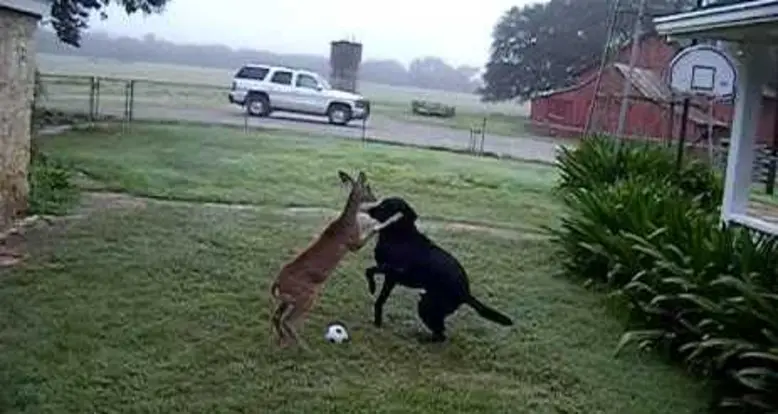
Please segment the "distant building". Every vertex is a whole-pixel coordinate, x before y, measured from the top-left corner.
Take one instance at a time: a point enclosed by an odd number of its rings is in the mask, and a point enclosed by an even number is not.
[[[631,76],[628,65],[631,45],[625,45],[604,69],[601,80],[591,127],[591,132],[616,133],[624,81],[628,77],[633,86],[624,129],[624,135],[659,139],[678,138],[681,121],[682,101],[677,96],[675,102],[665,79],[667,67],[680,46],[674,43],[668,43],[655,36],[647,36],[641,39],[640,53]],[[599,67],[597,63],[581,72],[575,85],[561,89],[539,93],[531,101],[531,125],[539,132],[556,136],[577,137],[583,133],[593,96]],[[687,141],[693,142],[706,135],[709,122],[708,103],[700,99],[694,99],[690,108],[687,126]],[[773,128],[776,99],[774,90],[765,90],[761,121],[759,126],[758,139],[759,143],[771,143],[773,139]],[[713,111],[714,137],[728,137],[732,116],[732,103],[721,102],[714,105]]]

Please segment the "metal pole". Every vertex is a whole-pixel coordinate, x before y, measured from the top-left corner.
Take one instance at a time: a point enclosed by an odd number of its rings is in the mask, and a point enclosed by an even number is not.
[[[681,122],[679,136],[679,140],[676,157],[676,168],[679,173],[683,158],[684,149],[687,132],[688,117],[690,106],[690,101],[689,97],[684,97],[683,104],[681,116]]]
[[[690,98],[688,96],[683,99],[683,107],[681,117],[681,124],[679,136],[679,140],[676,159],[676,166],[677,172],[680,172],[683,156],[686,137],[690,102]],[[704,0],[697,0],[695,9],[699,9],[702,8]],[[691,46],[697,45],[698,41],[696,38],[691,40]]]
[[[95,77],[90,77],[90,89],[89,112],[89,121],[94,123],[95,117],[95,112],[96,86],[96,82]]]
[[[774,108],[773,138],[772,147],[770,153],[766,184],[765,190],[768,195],[773,195],[775,187],[776,174],[778,159],[778,103]]]
[[[640,49],[639,48],[640,38],[642,26],[642,20],[645,14],[646,0],[640,0],[638,14],[635,23],[633,35],[633,43],[631,49],[631,53],[629,62],[628,79],[625,79],[620,110],[616,135],[617,137],[621,137],[623,133],[629,102],[629,96],[631,92],[632,80],[634,67],[638,58]]]
[[[129,99],[128,118],[129,122],[133,122],[134,112],[134,96],[135,84],[135,80],[131,80],[129,86]]]
[[[713,143],[713,139],[714,125],[715,120],[714,115],[714,109],[715,97],[711,97],[709,104],[709,119],[707,143],[708,145],[708,155],[712,165],[714,160]]]
[[[482,156],[484,152],[485,138],[487,122],[487,117],[484,117],[483,120],[481,131],[480,153]]]
[[[620,0],[615,0],[613,6],[614,8],[609,20],[605,44],[599,66],[590,105],[589,106],[583,133],[584,137],[588,134],[592,125],[592,121],[598,98],[598,93],[600,88],[602,76],[606,63],[607,65],[608,51],[611,46],[610,42],[613,36],[619,11],[618,11]]]
[[[671,147],[674,136],[674,129],[675,125],[674,121],[675,117],[675,96],[671,94],[671,100],[669,106],[669,110],[668,135],[667,142],[664,144],[669,148]]]
[[[95,99],[95,117],[99,119],[100,105],[100,94],[101,96],[100,88],[101,84],[99,76],[97,79],[96,77],[96,81],[95,88],[96,86]]]

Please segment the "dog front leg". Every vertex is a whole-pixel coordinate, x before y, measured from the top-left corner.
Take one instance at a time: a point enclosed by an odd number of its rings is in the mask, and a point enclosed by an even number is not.
[[[376,289],[376,285],[375,276],[378,274],[383,274],[385,277],[388,272],[392,271],[392,269],[380,264],[372,266],[365,269],[365,276],[367,280],[368,286],[369,291],[371,295],[375,294]]]
[[[375,275],[380,272],[378,266],[371,266],[365,270],[365,276],[367,280],[369,292],[372,296],[375,292],[376,288]]]
[[[385,279],[380,293],[374,305],[374,325],[377,327],[381,327],[382,323],[382,317],[383,307],[388,298],[396,284],[395,280],[385,274]]]

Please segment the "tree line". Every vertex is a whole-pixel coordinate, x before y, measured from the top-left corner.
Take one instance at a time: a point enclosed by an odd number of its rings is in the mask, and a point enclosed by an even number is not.
[[[115,59],[121,61],[177,64],[193,66],[235,69],[248,62],[256,62],[302,68],[314,71],[326,76],[330,73],[329,57],[310,54],[286,54],[246,48],[233,49],[226,45],[212,44],[179,44],[158,38],[150,33],[141,39],[129,37],[117,37],[101,32],[84,32],[79,39],[79,47],[75,47],[62,41],[55,32],[47,30],[38,30],[37,35],[37,50],[42,53]],[[421,57],[413,60],[408,68],[397,60],[367,60],[362,62],[360,69],[360,80],[399,86],[412,86],[429,89],[435,89],[460,92],[475,92],[479,84],[472,79],[478,72],[479,68],[466,66],[454,67],[437,57]]]
[[[640,0],[551,0],[511,8],[501,15],[493,28],[490,55],[481,82],[472,81],[479,69],[472,67],[452,67],[438,57],[425,57],[414,60],[408,68],[394,60],[369,60],[363,63],[360,72],[361,79],[380,83],[457,91],[472,91],[479,82],[484,84],[477,89],[484,101],[528,100],[537,92],[569,86],[577,81],[581,72],[597,62],[606,47],[611,50],[621,47],[630,40]],[[281,54],[249,49],[232,49],[223,45],[183,45],[160,40],[149,34],[143,39],[115,38],[99,33],[84,33],[90,14],[97,13],[104,17],[106,2],[90,0],[54,0],[52,7],[52,23],[55,33],[39,31],[39,50],[44,52],[143,61],[232,68],[248,61],[258,61],[306,68],[323,74],[329,71],[328,59],[322,56]],[[689,10],[698,5],[699,0],[650,0],[641,26],[649,33],[654,31],[652,20],[655,16]],[[162,13],[169,0],[117,0],[126,13]],[[702,2],[708,7],[741,2],[749,0],[714,0]],[[616,17],[611,24],[611,15]]]

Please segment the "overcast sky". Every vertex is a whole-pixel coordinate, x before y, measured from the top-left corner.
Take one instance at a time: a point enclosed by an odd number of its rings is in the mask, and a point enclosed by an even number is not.
[[[413,58],[428,55],[438,56],[453,64],[484,65],[488,56],[492,28],[502,13],[512,6],[532,2],[527,0],[483,0],[458,3],[440,0],[400,0],[378,1],[328,0],[289,0],[283,1],[243,0],[171,0],[165,14],[145,17],[139,14],[128,17],[116,8],[109,8],[109,18],[104,21],[94,17],[91,27],[117,34],[138,37],[151,32],[159,37],[176,42],[207,43],[220,43],[235,47],[247,47],[278,52],[328,54],[330,40],[353,37],[364,44],[364,58],[395,58],[406,64]]]

